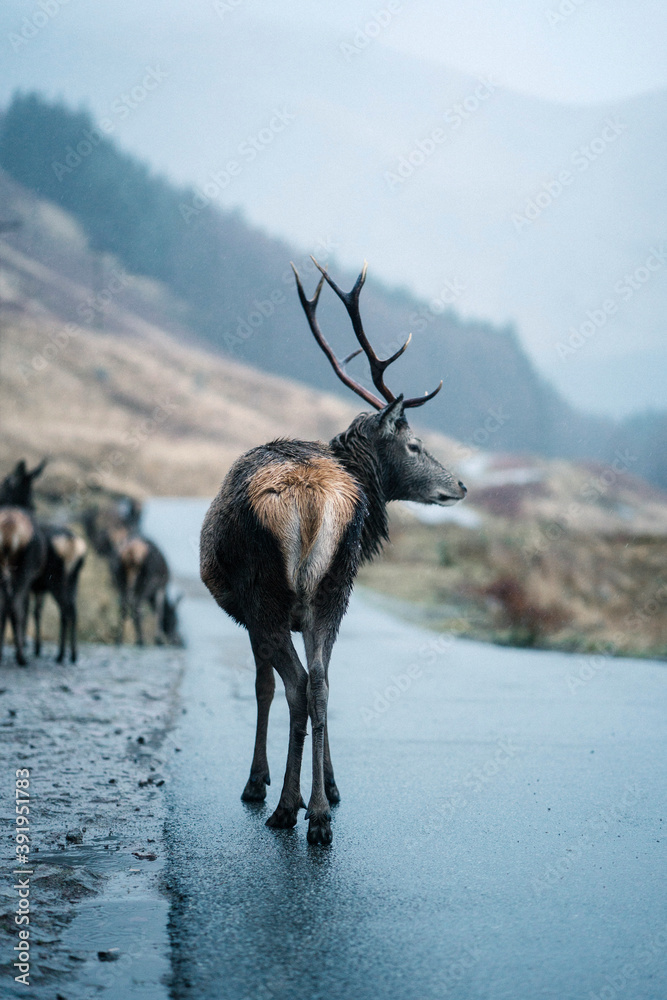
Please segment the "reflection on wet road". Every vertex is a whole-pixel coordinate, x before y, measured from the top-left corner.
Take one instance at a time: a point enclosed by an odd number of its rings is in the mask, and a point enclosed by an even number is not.
[[[318,997],[405,1000],[451,997],[526,1000],[536,997],[587,998],[609,988],[636,1000],[666,996],[667,919],[661,818],[667,819],[663,761],[666,671],[660,663],[614,660],[575,689],[567,679],[582,666],[579,658],[451,640],[394,620],[367,598],[355,597],[332,656],[330,726],[333,761],[342,798],[334,816],[334,844],[329,848],[309,848],[303,818],[294,831],[269,831],[263,823],[279,797],[287,743],[287,709],[280,691],[271,712],[269,751],[272,779],[267,806],[251,807],[239,801],[251,760],[255,718],[254,677],[247,638],[194,584],[196,561],[193,545],[190,570],[183,553],[179,571],[190,580],[183,609],[189,664],[170,791],[170,880],[173,892],[171,923],[176,997],[314,999]],[[169,552],[175,534],[195,537],[201,505],[155,501],[148,508],[144,530]],[[307,743],[302,790],[309,784]]]

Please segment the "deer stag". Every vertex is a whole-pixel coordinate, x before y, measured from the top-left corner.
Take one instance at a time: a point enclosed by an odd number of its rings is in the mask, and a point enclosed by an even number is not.
[[[321,277],[312,300],[307,298],[294,265],[298,294],[312,333],[340,379],[377,412],[359,414],[347,429],[328,443],[278,440],[253,449],[234,462],[204,520],[201,536],[201,577],[218,604],[248,631],[256,665],[257,730],[250,776],[241,798],[247,801],[263,801],[270,779],[266,748],[268,718],[275,687],[274,669],[283,680],[290,716],[289,747],[281,799],[266,825],[276,828],[292,828],[303,805],[300,788],[300,770],[308,716],[312,727],[312,791],[307,811],[309,844],[330,844],[332,837],[329,806],[340,801],[330,754],[327,725],[328,671],[332,648],[349,599],[358,566],[378,553],[388,536],[387,502],[406,500],[448,506],[465,497],[466,488],[426,450],[411,431],[404,413],[431,400],[443,385],[419,399],[393,395],[384,382],[385,371],[405,350],[411,338],[388,360],[378,358],[363,330],[358,301],[366,276],[366,264],[351,291],[345,294],[316,261]],[[360,348],[341,363],[321,333],[315,311],[325,280],[346,307]],[[369,362],[377,397],[346,373],[345,364],[363,351]],[[291,631],[303,634],[308,670],[304,669],[292,644]]]

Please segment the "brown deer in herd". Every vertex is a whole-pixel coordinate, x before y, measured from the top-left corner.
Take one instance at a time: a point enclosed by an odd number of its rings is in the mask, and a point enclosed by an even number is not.
[[[34,597],[34,621],[35,625],[34,652],[37,658],[41,652],[41,620],[44,601],[47,594],[51,595],[58,606],[60,617],[60,628],[57,663],[64,663],[68,641],[71,662],[75,663],[78,655],[77,640],[77,597],[79,578],[86,557],[87,547],[85,541],[68,528],[49,525],[42,528],[47,546],[45,564],[39,576],[33,580],[31,587]]]
[[[328,675],[330,655],[360,564],[377,554],[388,537],[387,503],[399,499],[446,506],[464,498],[467,489],[427,451],[409,427],[404,411],[432,400],[442,386],[421,398],[396,397],[385,384],[384,371],[405,351],[410,339],[388,360],[378,358],[363,330],[358,301],[366,274],[366,265],[351,291],[345,294],[315,261],[322,275],[312,299],[307,299],[295,267],[298,294],[312,333],[340,379],[378,412],[359,414],[347,429],[327,444],[283,439],[253,449],[234,462],[205,518],[201,535],[201,577],[220,607],[248,630],[256,665],[257,730],[250,776],[241,798],[247,801],[263,801],[270,781],[266,747],[268,716],[275,689],[274,669],[283,680],[290,716],[289,747],[281,799],[266,824],[277,829],[293,827],[303,803],[300,788],[301,761],[308,717],[312,728],[312,791],[306,814],[310,844],[329,844],[332,838],[329,806],[340,801],[330,754],[327,725]],[[325,280],[345,305],[360,348],[340,363],[320,330],[315,310]],[[345,363],[363,351],[369,361],[372,380],[379,398],[347,374]],[[302,632],[308,670],[300,663],[290,632]]]
[[[60,614],[60,636],[57,662],[62,663],[65,657],[66,646],[69,638],[70,660],[75,663],[77,656],[77,593],[79,576],[84,562],[87,549],[85,542],[67,527],[48,525],[36,525],[32,519],[34,510],[33,489],[34,480],[42,473],[47,460],[45,459],[29,472],[24,460],[19,461],[14,469],[0,484],[0,502],[9,503],[22,512],[23,517],[27,517],[40,536],[42,557],[41,568],[36,573],[36,562],[26,554],[26,567],[32,566],[28,588],[34,595],[34,611],[35,627],[34,648],[35,656],[39,656],[41,651],[41,620],[43,605],[46,594],[51,594],[58,606]],[[33,542],[33,549],[39,543]]]
[[[143,605],[148,604],[156,616],[155,644],[184,645],[178,630],[177,610],[178,600],[171,600],[168,591],[170,572],[165,557],[155,544],[138,533],[140,509],[132,500],[123,504],[123,514],[119,510],[102,512],[92,507],[84,513],[83,519],[87,534],[96,551],[107,559],[113,583],[119,595],[119,619],[117,633],[117,643],[123,641],[126,620],[129,616],[133,623],[137,645],[144,645]]]
[[[46,540],[32,513],[32,481],[43,471],[45,460],[30,473],[22,459],[0,484],[0,660],[2,653],[6,625],[8,617],[12,627],[17,663],[24,667],[27,662],[24,650],[30,591],[32,584],[42,571],[46,558]]]

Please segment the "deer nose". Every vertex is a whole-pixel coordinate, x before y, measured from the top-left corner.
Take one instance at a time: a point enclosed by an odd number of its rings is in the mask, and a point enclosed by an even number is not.
[[[462,491],[465,496],[467,493],[467,489],[464,484],[460,481],[458,481],[458,485],[459,487]]]

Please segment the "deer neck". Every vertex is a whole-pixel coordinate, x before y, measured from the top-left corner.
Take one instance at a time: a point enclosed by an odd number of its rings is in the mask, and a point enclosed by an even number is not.
[[[361,562],[369,561],[381,551],[383,543],[388,540],[388,522],[386,506],[387,499],[381,463],[372,442],[362,434],[356,433],[356,429],[354,425],[331,441],[330,446],[335,456],[355,478],[361,485],[367,501],[367,506],[361,538]]]

